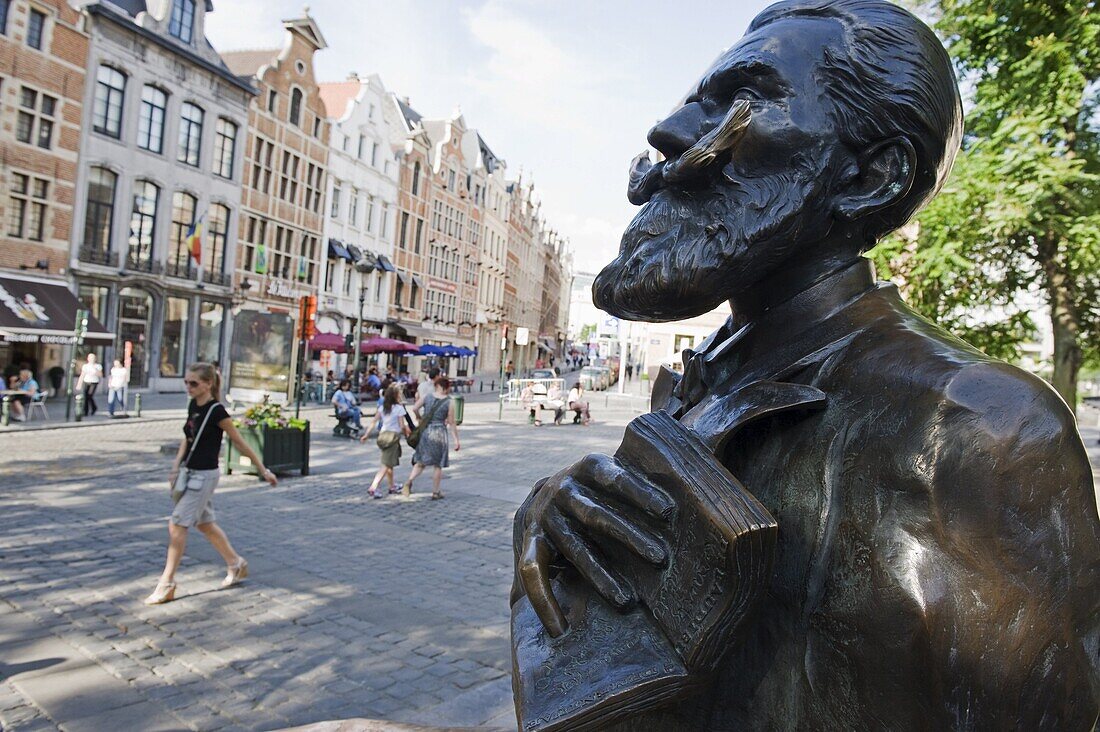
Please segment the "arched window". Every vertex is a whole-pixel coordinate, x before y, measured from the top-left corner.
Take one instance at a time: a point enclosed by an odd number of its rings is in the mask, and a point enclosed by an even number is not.
[[[230,208],[220,204],[211,204],[208,216],[208,234],[205,238],[203,249],[203,265],[206,270],[212,273],[223,273],[225,254],[230,222]]]
[[[126,76],[121,72],[111,67],[101,65],[97,71],[95,96],[93,110],[93,129],[97,132],[116,138],[121,137],[121,123],[126,81]]]
[[[142,91],[142,99],[137,143],[140,148],[156,153],[161,153],[163,149],[164,126],[167,102],[167,93],[151,85],[146,85]]]
[[[421,168],[420,162],[417,160],[414,164],[411,189],[412,191],[412,195],[417,196],[419,187]]]
[[[301,110],[303,95],[301,89],[294,88],[291,94],[291,98],[289,114],[289,119],[290,123],[300,127],[301,119]]]
[[[214,154],[214,174],[227,179],[232,179],[234,171],[235,143],[237,138],[238,126],[225,118],[219,118],[216,127],[215,149]]]
[[[185,43],[190,44],[192,40],[195,12],[195,0],[174,0],[171,15],[169,29],[170,34]]]
[[[84,234],[84,245],[91,253],[105,255],[109,252],[112,229],[113,210],[117,177],[113,172],[104,168],[92,167],[89,172]]]
[[[176,192],[173,197],[173,209],[170,236],[171,250],[167,268],[170,275],[181,277],[190,277],[193,271],[193,267],[187,245],[187,236],[195,221],[196,206],[197,202],[194,196],[184,192]]]
[[[151,271],[157,210],[160,190],[155,184],[146,180],[137,180],[134,185],[133,203],[131,216],[129,246],[126,267],[143,271]]]
[[[179,146],[177,160],[196,167],[200,165],[201,142],[204,116],[203,110],[195,104],[188,102],[182,105],[179,135]]]

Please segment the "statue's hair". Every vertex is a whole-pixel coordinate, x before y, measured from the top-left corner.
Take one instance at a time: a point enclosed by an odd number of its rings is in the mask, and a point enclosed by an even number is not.
[[[823,18],[837,21],[846,33],[847,49],[826,47],[822,82],[829,92],[829,104],[842,141],[861,151],[873,143],[901,135],[906,137],[917,151],[917,167],[912,188],[901,201],[873,215],[864,223],[862,232],[868,248],[880,237],[902,225],[940,190],[950,171],[962,137],[962,105],[951,61],[942,44],[928,26],[905,9],[884,0],[786,0],[765,8],[751,23],[750,32],[785,18]]]

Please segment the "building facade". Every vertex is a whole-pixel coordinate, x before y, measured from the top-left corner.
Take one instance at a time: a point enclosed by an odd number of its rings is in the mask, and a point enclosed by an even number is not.
[[[224,53],[228,67],[258,90],[249,108],[239,235],[241,241],[233,278],[241,311],[233,319],[241,334],[234,346],[239,356],[229,377],[230,387],[248,398],[247,392],[266,392],[279,399],[288,393],[300,360],[295,332],[299,324],[299,301],[305,295],[317,295],[327,255],[323,240],[330,126],[314,72],[314,55],[328,46],[313,18],[307,16],[282,22],[286,31],[283,48]]]
[[[132,386],[183,392],[183,374],[187,364],[197,360],[225,363],[228,355],[228,316],[234,300],[231,275],[236,253],[248,104],[254,95],[252,86],[231,73],[204,35],[204,21],[213,4],[191,0],[99,0],[82,4],[90,39],[83,96],[83,117],[72,236],[71,266],[80,298],[116,336],[114,352],[100,354],[129,362]]]
[[[326,251],[321,277],[317,327],[319,332],[364,339],[374,335],[389,337],[390,306],[397,277],[394,263],[394,237],[399,218],[398,193],[399,164],[393,149],[384,113],[389,97],[378,75],[361,78],[353,74],[346,82],[321,83],[320,89],[331,127],[324,238]],[[354,361],[354,348],[330,368],[339,373]],[[361,318],[363,323],[357,332],[356,324]]]
[[[543,292],[542,282],[545,266],[543,251],[543,224],[533,185],[522,181],[522,177],[509,185],[507,260],[505,295],[505,322],[509,327],[509,340],[506,347],[508,361],[512,362],[512,374],[522,374],[533,369],[542,356],[539,338]]]
[[[477,372],[487,378],[497,377],[503,367],[501,346],[505,313],[504,304],[504,291],[507,260],[508,218],[508,200],[505,162],[495,155],[478,133],[473,139],[477,141],[476,188],[475,200],[481,211],[481,242],[479,254],[479,269],[476,323],[478,356]]]

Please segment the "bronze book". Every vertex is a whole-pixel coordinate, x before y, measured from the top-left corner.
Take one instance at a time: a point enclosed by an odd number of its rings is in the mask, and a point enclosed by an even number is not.
[[[778,525],[770,514],[714,456],[705,439],[664,412],[653,412],[634,419],[615,457],[635,474],[644,476],[674,499],[677,509],[668,535],[670,560],[666,568],[641,567],[618,547],[601,545],[600,550],[637,588],[642,602],[629,612],[619,613],[575,574],[565,571],[554,580],[553,589],[569,623],[569,630],[556,640],[547,634],[526,597],[516,602],[512,611],[514,690],[517,712],[523,732],[597,729],[679,696],[710,677],[725,650],[735,643],[769,578]]]

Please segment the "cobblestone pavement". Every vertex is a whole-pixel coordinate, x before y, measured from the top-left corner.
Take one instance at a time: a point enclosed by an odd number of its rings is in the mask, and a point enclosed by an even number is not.
[[[594,427],[528,427],[520,411],[511,406],[500,424],[495,403],[468,403],[462,453],[453,454],[444,485],[446,501],[427,501],[430,483],[422,478],[412,499],[366,500],[365,487],[377,464],[376,449],[329,436],[327,419],[317,414],[310,477],[286,476],[275,489],[240,474],[223,478],[216,501],[220,522],[249,562],[253,575],[242,587],[216,592],[223,571],[211,546],[195,534],[178,576],[182,597],[169,605],[147,608],[140,601],[151,590],[163,563],[168,502],[163,445],[179,439],[178,421],[125,422],[102,426],[0,435],[0,728],[19,730],[274,729],[324,720],[361,717],[437,725],[515,728],[510,696],[507,593],[511,578],[510,519],[531,484],[591,451],[613,452],[625,424],[644,402],[593,394]],[[1082,429],[1095,464],[1100,464],[1096,427]],[[408,475],[407,451],[397,478]]]
[[[310,477],[287,476],[273,489],[246,475],[224,476],[216,497],[217,516],[239,551],[249,559],[252,576],[242,587],[216,592],[223,570],[213,549],[194,531],[178,576],[181,598],[164,606],[146,608],[140,601],[152,589],[163,562],[168,511],[164,445],[180,439],[177,421],[124,422],[93,427],[0,435],[0,728],[21,730],[190,729],[272,729],[331,719],[362,717],[424,724],[515,728],[510,696],[507,593],[511,579],[510,520],[532,483],[592,451],[614,451],[626,422],[643,401],[596,409],[596,425],[530,428],[514,406],[499,423],[495,403],[468,403],[462,453],[454,453],[444,484],[447,500],[429,502],[430,481],[422,477],[411,499],[366,500],[365,487],[377,466],[377,449],[329,435],[329,419],[317,414]],[[408,475],[408,449],[397,479]]]

